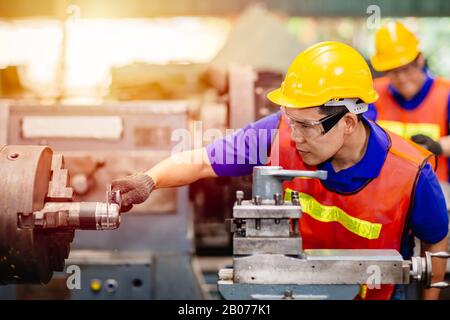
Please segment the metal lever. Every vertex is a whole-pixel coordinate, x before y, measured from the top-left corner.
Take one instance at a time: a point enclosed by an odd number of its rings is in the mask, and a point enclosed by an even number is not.
[[[439,258],[448,259],[450,258],[450,253],[446,252],[436,252],[434,253],[430,253],[430,256],[433,257]]]
[[[444,281],[440,281],[442,282],[431,283],[430,288],[434,288],[443,289],[450,287],[450,284]],[[446,252],[436,252],[434,253],[430,253],[430,257],[440,258],[445,259],[449,259],[450,257],[450,253]]]
[[[437,282],[430,285],[430,288],[434,288],[443,289],[450,287],[450,284],[446,282],[442,281],[443,282]]]
[[[323,180],[327,179],[327,171],[321,170],[314,171],[300,170],[285,170],[280,166],[255,166],[253,170],[252,198],[256,196],[260,196],[262,200],[268,199],[272,200],[275,193],[283,194],[283,181],[289,181],[295,178],[314,178]]]
[[[435,258],[448,259],[450,258],[450,253],[444,251],[438,252],[427,252],[429,251],[425,252],[425,260],[427,265],[426,268],[427,272],[426,273],[426,287],[429,288],[433,288],[444,289],[450,287],[450,284],[444,281],[433,283],[431,283],[432,277],[432,262],[431,258]]]
[[[268,171],[261,173],[264,175],[269,175],[278,177],[282,179],[283,180],[291,180],[296,177],[313,178],[324,180],[326,180],[328,172],[323,170],[310,171],[304,170],[291,170],[277,169],[275,167],[273,171],[268,170]]]

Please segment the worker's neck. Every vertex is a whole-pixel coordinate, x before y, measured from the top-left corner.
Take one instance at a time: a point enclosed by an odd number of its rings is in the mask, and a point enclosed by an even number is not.
[[[332,165],[335,171],[336,172],[352,167],[362,159],[366,151],[370,134],[370,130],[363,121],[359,121],[356,130],[350,135],[346,138],[344,143],[341,149],[336,153],[331,162]]]

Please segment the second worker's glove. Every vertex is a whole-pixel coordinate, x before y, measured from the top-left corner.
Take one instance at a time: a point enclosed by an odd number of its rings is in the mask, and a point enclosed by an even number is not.
[[[132,209],[133,205],[142,203],[147,200],[150,194],[153,190],[155,186],[153,179],[149,175],[142,173],[138,173],[118,179],[112,181],[111,186],[112,192],[116,191],[120,191],[121,199],[121,212],[126,212]]]
[[[427,136],[422,134],[418,134],[411,137],[411,140],[416,143],[423,146],[425,148],[431,152],[438,156],[442,154],[442,147],[439,142],[438,142]]]

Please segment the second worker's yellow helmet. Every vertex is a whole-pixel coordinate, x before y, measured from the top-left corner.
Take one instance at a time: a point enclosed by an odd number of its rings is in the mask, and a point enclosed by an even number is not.
[[[405,27],[402,23],[391,21],[382,27],[376,32],[375,39],[375,54],[372,56],[371,61],[373,68],[378,71],[385,71],[397,68],[405,65],[413,61],[419,55],[419,42],[416,36]]]
[[[290,66],[280,88],[274,90],[268,93],[267,98],[276,104],[290,108],[307,108],[321,105],[333,99],[354,98],[358,98],[362,100],[366,103],[371,103],[377,101],[378,95],[374,89],[371,72],[364,58],[353,48],[345,44],[332,41],[327,41],[316,44],[301,52],[294,60]]]

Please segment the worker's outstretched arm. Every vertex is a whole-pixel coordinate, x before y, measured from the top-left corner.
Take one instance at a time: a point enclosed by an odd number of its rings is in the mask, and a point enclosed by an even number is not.
[[[212,178],[217,176],[212,168],[205,148],[190,150],[176,154],[160,162],[146,172],[153,180],[155,184],[155,189],[159,188],[176,187],[190,184],[202,178]]]
[[[134,204],[138,204],[145,201],[153,190],[159,188],[176,187],[189,184],[203,178],[213,177],[217,177],[211,165],[205,148],[200,148],[183,152],[170,156],[157,164],[146,172],[138,173],[119,179],[112,181],[112,191],[120,190],[122,198],[122,206],[121,211],[125,212],[130,210]]]
[[[436,258],[432,258],[432,283],[443,281],[445,276],[446,270],[447,259]],[[439,242],[435,244],[428,244],[422,241],[421,243],[422,253],[426,251],[433,252],[447,251],[448,247],[448,238],[446,237]],[[422,295],[422,299],[429,300],[435,300],[439,299],[440,289],[435,288],[431,289],[424,289]]]

